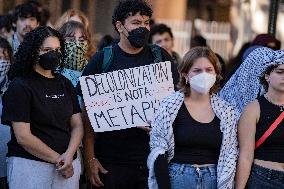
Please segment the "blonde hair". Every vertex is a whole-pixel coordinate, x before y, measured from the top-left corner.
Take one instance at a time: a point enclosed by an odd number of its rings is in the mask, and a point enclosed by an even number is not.
[[[72,21],[71,18],[77,15],[80,19],[82,23],[83,24],[86,31],[87,31],[87,35],[86,35],[88,43],[88,50],[86,53],[86,58],[89,60],[91,56],[95,53],[96,50],[93,44],[92,43],[93,40],[92,37],[90,30],[90,26],[89,21],[85,14],[82,12],[78,10],[73,9],[69,9],[64,13],[62,15],[57,21],[54,26],[55,26],[55,29],[58,30],[67,22]]]
[[[83,24],[86,29],[88,30],[90,26],[89,24],[89,20],[88,19],[84,13],[78,10],[72,9],[70,9],[68,10],[62,14],[62,15],[57,21],[54,26],[56,30],[60,29],[63,25],[65,23],[71,20],[71,17],[73,17],[77,15],[79,17]]]

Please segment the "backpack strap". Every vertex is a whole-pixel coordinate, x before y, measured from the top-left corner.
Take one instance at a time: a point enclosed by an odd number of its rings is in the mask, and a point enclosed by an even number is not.
[[[255,145],[255,149],[256,149],[268,138],[277,127],[281,122],[284,118],[284,111],[282,112],[281,113],[273,123],[268,129],[261,137],[256,143]]]
[[[109,68],[113,61],[113,48],[112,46],[108,46],[103,48],[104,55],[103,60],[103,64],[102,62],[101,69],[102,73],[103,73],[107,72]],[[154,63],[158,63],[163,61],[162,58],[162,54],[161,47],[158,46],[153,44],[150,44],[149,46],[152,53],[154,57]]]
[[[161,47],[158,46],[154,44],[149,44],[149,46],[154,57],[154,63],[158,63],[163,61],[162,56],[162,54]]]
[[[104,47],[103,50],[104,53],[103,62],[101,66],[101,70],[103,74],[104,73],[107,72],[109,68],[113,61],[113,47],[111,46],[106,46],[108,47]]]

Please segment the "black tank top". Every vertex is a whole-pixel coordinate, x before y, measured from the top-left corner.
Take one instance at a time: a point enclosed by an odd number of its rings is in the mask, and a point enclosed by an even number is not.
[[[220,152],[220,149],[222,141],[222,134],[220,128],[220,120],[216,115],[210,123],[201,123],[193,119],[186,107],[184,102],[181,107],[173,124],[173,128],[175,143],[175,153],[174,157],[171,162],[179,163],[192,164],[200,164],[198,165],[207,164],[217,164]]]
[[[275,162],[284,163],[284,121],[282,121],[266,140],[255,150],[254,158],[256,159]],[[280,111],[280,107],[269,102],[264,96],[261,96],[257,98],[260,105],[260,117],[258,122],[256,125],[256,130],[255,141],[259,141],[258,140],[268,129],[271,125],[279,116],[282,112]]]

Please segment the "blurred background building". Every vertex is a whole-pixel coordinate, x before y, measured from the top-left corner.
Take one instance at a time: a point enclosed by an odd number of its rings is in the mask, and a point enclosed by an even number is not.
[[[189,46],[191,37],[198,34],[202,35],[206,39],[209,46],[226,60],[237,54],[242,45],[246,42],[252,41],[257,34],[263,33],[267,33],[268,29],[269,8],[272,0],[148,0],[154,11],[153,19],[157,23],[165,23],[172,27],[175,39],[175,50],[182,55],[189,50]],[[51,13],[51,23],[54,23],[67,9],[74,8],[83,11],[89,18],[91,25],[92,31],[98,39],[102,36],[108,34],[115,36],[116,34],[111,23],[111,18],[113,10],[119,0],[39,0],[37,1],[48,7]],[[282,41],[282,48],[283,50],[284,32],[284,0],[280,0],[278,12],[276,37]],[[0,0],[0,14],[7,13],[17,5],[27,1],[25,0]]]

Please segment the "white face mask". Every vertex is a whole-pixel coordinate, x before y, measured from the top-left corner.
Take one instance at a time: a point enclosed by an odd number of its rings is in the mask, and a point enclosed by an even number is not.
[[[205,94],[209,92],[211,88],[214,84],[216,80],[216,76],[215,74],[211,74],[204,72],[202,73],[197,75],[192,77],[193,78],[187,78],[189,79],[189,83],[192,89],[199,93]]]

